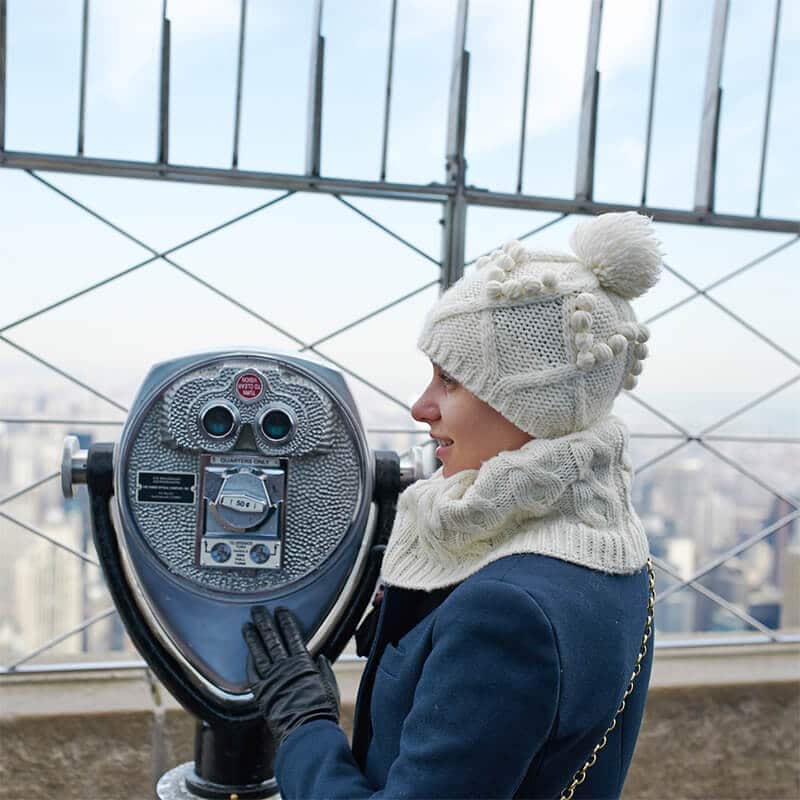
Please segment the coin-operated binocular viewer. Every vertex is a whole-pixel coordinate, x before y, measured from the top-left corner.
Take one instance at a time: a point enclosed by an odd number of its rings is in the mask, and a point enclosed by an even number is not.
[[[151,370],[137,396],[117,444],[94,444],[88,452],[78,450],[75,436],[65,440],[61,487],[68,498],[75,483],[87,483],[90,497],[94,542],[111,594],[132,641],[163,684],[198,721],[194,760],[165,774],[157,786],[160,798],[263,798],[277,793],[272,771],[274,744],[246,683],[246,647],[240,631],[254,605],[288,608],[300,620],[311,655],[322,653],[334,662],[352,635],[373,593],[400,489],[434,469],[431,449],[414,448],[410,465],[403,467],[396,452],[370,452],[353,398],[339,372],[297,357],[242,350],[191,356],[159,364]]]

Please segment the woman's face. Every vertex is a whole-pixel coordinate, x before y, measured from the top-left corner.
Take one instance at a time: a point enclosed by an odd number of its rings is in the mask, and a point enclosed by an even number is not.
[[[478,398],[444,372],[438,365],[433,364],[433,375],[430,383],[412,407],[411,412],[415,420],[429,424],[431,429],[431,436],[440,442],[436,455],[443,463],[443,476],[448,477],[466,469],[478,469],[483,462],[503,451],[517,449],[533,438],[515,426],[498,412]]]

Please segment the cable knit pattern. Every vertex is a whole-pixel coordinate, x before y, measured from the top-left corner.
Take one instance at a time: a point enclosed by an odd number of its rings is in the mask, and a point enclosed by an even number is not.
[[[417,346],[436,364],[522,430],[537,438],[556,438],[587,427],[611,413],[613,401],[622,389],[631,390],[636,386],[648,348],[649,330],[637,322],[628,299],[641,295],[657,281],[661,262],[660,247],[648,219],[634,212],[604,214],[578,225],[572,239],[576,254],[527,250],[517,241],[478,260],[475,271],[455,283],[441,297],[427,315]]]
[[[609,415],[587,429],[554,439],[533,439],[517,450],[502,452],[483,463],[479,470],[464,470],[444,479],[441,468],[429,479],[415,482],[400,497],[395,521],[383,562],[383,579],[388,584],[411,589],[430,590],[456,584],[489,563],[507,555],[530,552],[547,555],[609,573],[635,573],[645,565],[649,550],[643,527],[630,501],[632,470],[628,449],[628,430],[618,418]]]

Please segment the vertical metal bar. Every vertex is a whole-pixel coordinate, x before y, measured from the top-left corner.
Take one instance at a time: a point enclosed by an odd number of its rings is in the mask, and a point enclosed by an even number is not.
[[[522,111],[518,167],[517,193],[521,193],[522,189],[524,161],[529,87],[530,65],[534,10],[534,0],[529,0],[526,47],[524,80],[522,106]]]
[[[238,168],[241,108],[245,35],[246,23],[246,14],[247,0],[241,0],[239,30],[238,62],[237,69],[237,82],[235,108],[234,133],[234,138],[232,160],[232,168]]]
[[[703,102],[702,125],[699,145],[695,194],[695,210],[702,213],[713,211],[718,131],[720,114],[721,86],[720,88],[729,5],[729,0],[716,0],[713,21],[705,90]]]
[[[167,0],[164,0],[162,14],[161,70],[160,75],[159,131],[158,163],[167,164],[169,155],[169,105],[170,83],[170,21],[167,17]]]
[[[86,76],[87,72],[87,55],[88,35],[89,13],[89,0],[83,0],[82,33],[81,56],[80,91],[79,96],[79,110],[77,152],[78,155],[83,155],[84,151],[85,117]]]
[[[654,108],[654,102],[660,41],[660,31],[662,12],[662,0],[658,0],[657,4],[652,62],[651,69],[646,138],[643,177],[641,199],[641,206],[645,207],[649,174],[649,169]]]
[[[575,189],[575,199],[580,200],[591,200],[593,195],[594,166],[599,78],[597,67],[601,29],[603,0],[592,0],[591,12],[583,86],[581,116],[580,120]]]
[[[386,175],[386,171],[391,98],[395,41],[396,20],[397,6],[397,0],[392,0],[388,52],[387,78],[386,82],[384,115],[380,180],[385,181]]]
[[[5,151],[5,118],[6,96],[6,40],[7,0],[0,0],[0,152]]]
[[[315,0],[312,34],[310,66],[310,79],[308,99],[307,133],[306,146],[306,175],[319,176],[320,172],[323,67],[324,63],[324,38],[321,34],[321,29],[323,9],[323,0]]]
[[[443,222],[441,288],[445,290],[463,275],[466,221],[466,201],[464,192],[466,171],[464,153],[469,55],[465,48],[468,11],[468,0],[459,0],[456,15],[455,40],[450,89],[446,146],[446,181],[455,187],[455,193],[445,201]]]
[[[781,0],[776,0],[769,75],[767,96],[761,154],[758,191],[756,209],[756,216],[760,216],[762,206],[766,159],[769,133],[775,68],[781,10]]]

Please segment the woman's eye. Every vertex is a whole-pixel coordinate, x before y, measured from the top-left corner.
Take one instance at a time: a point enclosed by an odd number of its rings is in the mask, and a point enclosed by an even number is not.
[[[457,381],[450,376],[443,372],[439,376],[442,383],[446,386],[453,386],[457,385]]]

